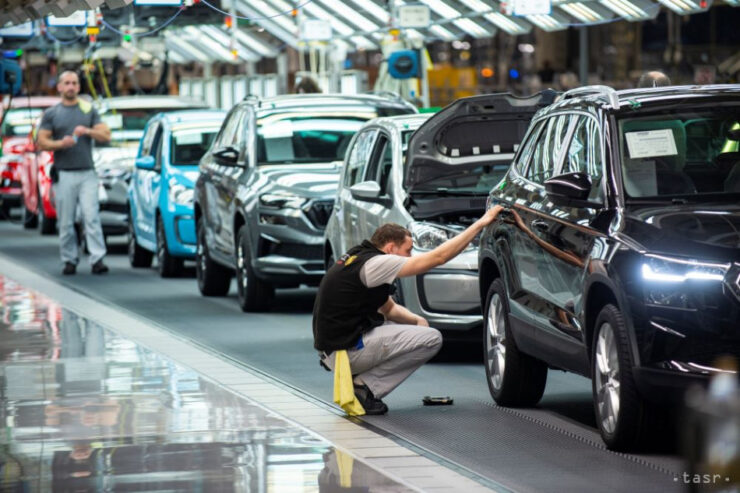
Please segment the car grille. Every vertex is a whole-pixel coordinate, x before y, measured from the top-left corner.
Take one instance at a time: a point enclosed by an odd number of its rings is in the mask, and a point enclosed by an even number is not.
[[[316,228],[323,229],[326,227],[333,208],[334,200],[317,200],[310,203],[304,211],[309,220]]]
[[[258,253],[260,257],[270,255],[278,255],[293,258],[307,260],[322,260],[323,254],[323,249],[322,245],[308,245],[296,243],[277,243],[269,240],[263,237],[260,241]]]

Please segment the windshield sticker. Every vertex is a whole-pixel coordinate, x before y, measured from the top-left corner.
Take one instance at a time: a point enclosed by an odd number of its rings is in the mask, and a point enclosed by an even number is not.
[[[293,125],[291,121],[279,121],[274,123],[263,126],[260,130],[261,135],[266,139],[279,139],[292,138],[294,132],[293,129]]]
[[[630,132],[625,134],[629,151],[630,158],[635,159],[677,155],[678,153],[673,133],[671,129],[657,130]]]
[[[657,195],[657,184],[656,165],[654,160],[641,160],[639,161],[627,161],[624,165],[624,176],[625,188],[628,194],[633,197],[638,197],[653,196]]]
[[[101,117],[102,122],[106,124],[110,129],[121,129],[123,126],[123,118],[121,114],[109,114],[103,115]]]
[[[175,139],[176,145],[180,146],[189,145],[200,145],[202,142],[202,132],[195,130],[197,131],[183,132],[179,132],[175,134]]]

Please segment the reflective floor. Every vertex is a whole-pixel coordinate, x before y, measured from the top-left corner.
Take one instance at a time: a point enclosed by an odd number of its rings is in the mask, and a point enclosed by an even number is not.
[[[206,492],[407,491],[406,488],[284,419],[203,379],[199,375],[127,340],[0,275],[0,416],[4,429],[0,439],[0,491],[202,491]]]

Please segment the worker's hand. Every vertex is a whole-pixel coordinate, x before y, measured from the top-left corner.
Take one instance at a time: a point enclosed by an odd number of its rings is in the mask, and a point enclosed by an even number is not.
[[[504,207],[500,205],[496,205],[489,209],[478,221],[483,227],[487,226],[493,222],[502,210],[504,210]]]
[[[62,137],[61,142],[62,148],[68,148],[72,147],[76,144],[76,140],[73,136],[69,135]]]
[[[83,136],[88,135],[90,129],[84,126],[80,125],[79,125],[75,127],[73,132],[75,136],[79,137]]]
[[[429,327],[429,325],[428,321],[424,318],[420,316],[417,316],[417,326]]]

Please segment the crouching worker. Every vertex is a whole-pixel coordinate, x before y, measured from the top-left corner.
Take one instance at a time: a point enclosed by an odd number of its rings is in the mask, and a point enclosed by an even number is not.
[[[321,282],[313,310],[313,324],[314,344],[324,364],[335,371],[334,400],[350,414],[384,414],[389,410],[382,399],[439,351],[442,341],[440,331],[429,327],[426,320],[393,301],[391,294],[392,284],[396,278],[415,276],[447,262],[462,252],[481,230],[495,219],[503,207],[495,206],[464,231],[431,251],[411,257],[413,243],[410,231],[396,224],[386,224],[379,227],[369,241],[365,241],[349,250],[330,267]]]

